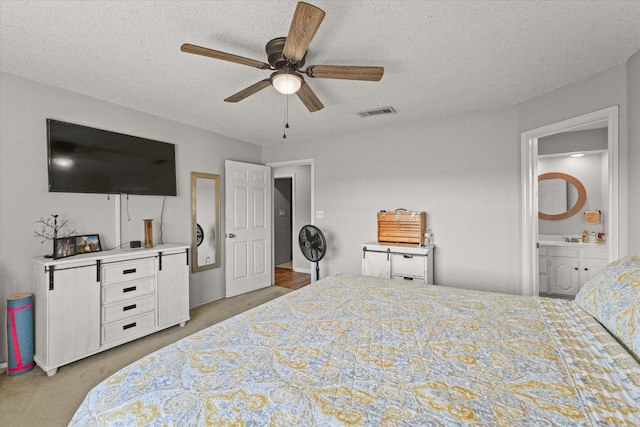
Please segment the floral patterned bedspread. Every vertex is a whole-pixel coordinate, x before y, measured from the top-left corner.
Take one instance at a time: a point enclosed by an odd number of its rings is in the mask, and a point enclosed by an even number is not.
[[[379,425],[385,426],[468,425],[526,426],[537,425],[585,426],[594,425],[640,425],[640,364],[621,347],[598,322],[571,301],[497,294],[387,280],[360,276],[332,276],[203,330],[140,359],[97,385],[86,397],[71,421],[71,425],[174,425],[261,425],[282,426]]]

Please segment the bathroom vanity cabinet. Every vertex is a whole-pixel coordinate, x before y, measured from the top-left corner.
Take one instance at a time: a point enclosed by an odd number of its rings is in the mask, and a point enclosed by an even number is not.
[[[568,243],[564,245],[547,245],[541,244],[539,250],[539,293],[544,294],[571,296],[575,296],[586,282],[592,278],[600,269],[608,263],[608,251],[606,246],[592,245],[582,245],[578,243]]]

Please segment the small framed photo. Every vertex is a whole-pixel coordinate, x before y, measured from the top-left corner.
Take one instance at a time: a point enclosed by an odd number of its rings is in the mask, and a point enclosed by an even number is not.
[[[100,239],[98,234],[93,234],[91,235],[84,235],[75,237],[75,254],[79,254],[97,252],[101,251]]]
[[[71,237],[56,238],[54,241],[54,251],[53,258],[56,259],[63,258],[71,256],[76,255],[76,236],[69,236]]]

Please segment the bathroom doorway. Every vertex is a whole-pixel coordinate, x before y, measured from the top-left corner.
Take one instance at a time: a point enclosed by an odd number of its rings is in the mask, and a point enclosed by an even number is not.
[[[539,221],[538,178],[543,167],[539,162],[541,157],[539,153],[541,146],[546,145],[553,147],[553,143],[547,144],[554,138],[558,139],[561,134],[601,128],[606,128],[606,147],[602,150],[606,157],[606,165],[602,165],[606,172],[606,176],[603,180],[602,190],[606,195],[603,209],[606,213],[605,233],[607,237],[608,257],[610,261],[619,258],[620,238],[619,232],[618,167],[618,107],[615,106],[521,133],[522,155],[523,209],[522,222],[523,235],[522,240],[522,295],[539,295],[540,290],[539,275],[539,243],[540,226]],[[576,152],[581,150],[565,147],[560,149],[558,144],[555,148],[559,155],[563,152]]]

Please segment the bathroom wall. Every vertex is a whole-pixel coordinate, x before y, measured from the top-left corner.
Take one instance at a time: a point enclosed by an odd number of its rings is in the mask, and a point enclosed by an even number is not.
[[[607,134],[608,130],[606,121],[601,123],[602,128],[564,132],[540,138],[538,142],[538,155],[546,155],[562,153],[567,153],[584,151],[607,150],[608,146],[607,139]]]
[[[574,158],[567,155],[561,155],[549,157],[539,158],[538,163],[538,173],[559,172],[565,173],[576,178],[584,185],[587,197],[584,207],[574,215],[562,220],[550,220],[538,219],[539,235],[580,235],[585,229],[589,232],[604,232],[607,218],[607,203],[606,184],[608,179],[607,166],[607,152],[602,152],[589,153],[582,157]],[[594,225],[586,224],[583,213],[587,210],[598,210],[602,211],[601,223]],[[569,198],[569,209],[574,205],[576,197]]]

